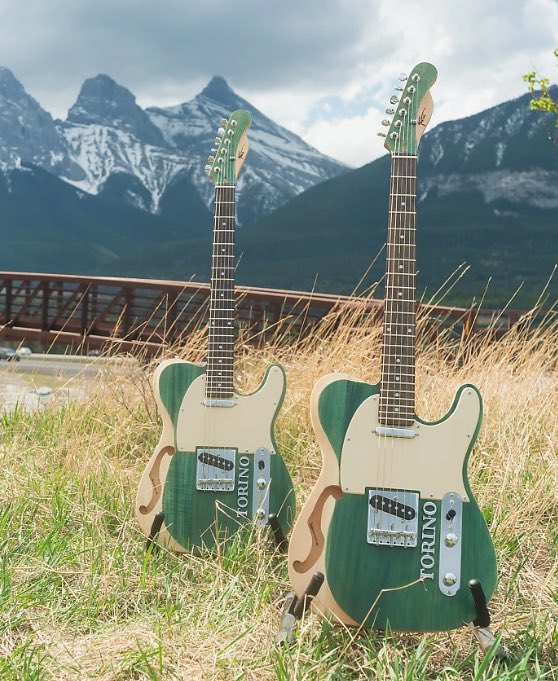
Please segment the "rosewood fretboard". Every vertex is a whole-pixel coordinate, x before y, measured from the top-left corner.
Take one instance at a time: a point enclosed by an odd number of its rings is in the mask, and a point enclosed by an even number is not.
[[[233,394],[233,374],[235,327],[235,295],[234,290],[235,268],[235,186],[217,185],[215,189],[215,208],[213,238],[208,347],[206,374],[206,397],[216,399],[230,399]]]
[[[389,208],[386,279],[381,377],[380,407],[379,418],[382,425],[389,427],[408,427],[414,422],[415,406],[415,343],[416,319],[415,286],[416,264],[415,241],[416,219],[416,155],[402,155],[392,154]]]

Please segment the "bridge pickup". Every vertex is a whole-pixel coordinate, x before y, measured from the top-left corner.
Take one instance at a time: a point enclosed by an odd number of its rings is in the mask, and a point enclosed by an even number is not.
[[[196,471],[196,489],[203,491],[233,491],[235,488],[235,477],[236,449],[196,447],[197,466]]]
[[[388,514],[392,514],[404,520],[411,520],[415,518],[417,512],[412,507],[396,501],[380,494],[376,494],[370,498],[369,504],[378,510],[383,511]]]
[[[207,464],[214,467],[222,470],[229,471],[234,468],[234,462],[221,456],[213,454],[206,450],[201,452],[198,456],[198,460],[202,463]]]
[[[386,545],[408,548],[417,547],[419,493],[403,490],[368,489],[367,543],[377,545]]]
[[[403,428],[389,427],[379,426],[375,428],[375,433],[380,436],[386,437],[403,438],[411,439],[418,435],[415,430]]]

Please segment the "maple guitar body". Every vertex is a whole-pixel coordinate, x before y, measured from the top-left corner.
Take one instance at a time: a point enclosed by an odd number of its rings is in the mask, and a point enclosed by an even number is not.
[[[208,406],[204,404],[206,383],[205,366],[178,360],[167,360],[158,367],[154,379],[156,400],[163,427],[161,438],[140,482],[136,504],[136,515],[142,529],[148,536],[156,514],[162,511],[165,518],[156,542],[175,551],[186,551],[198,546],[213,547],[217,538],[232,537],[248,520],[266,524],[268,513],[275,513],[286,536],[294,517],[294,494],[289,474],[275,444],[273,426],[284,395],[286,378],[280,365],[270,365],[257,392],[247,395],[233,394],[230,406]],[[207,482],[226,465],[225,482]],[[258,488],[258,479],[266,482]],[[265,514],[258,518],[258,511]]]
[[[327,577],[312,606],[322,614],[347,624],[407,631],[435,631],[456,628],[476,618],[476,610],[468,585],[469,579],[479,579],[488,600],[496,586],[496,564],[493,546],[483,517],[471,492],[467,478],[467,462],[481,423],[482,403],[477,389],[469,384],[461,387],[448,414],[438,422],[427,423],[417,419],[412,428],[417,434],[412,438],[377,435],[380,386],[357,381],[339,373],[323,377],[315,386],[311,400],[312,422],[323,454],[323,467],[316,485],[296,522],[289,547],[289,573],[297,596],[302,596],[312,574],[319,570]],[[416,494],[417,540],[416,547],[369,543],[369,532],[375,530],[369,519],[371,500],[395,490],[401,508],[411,508],[411,494]],[[446,546],[448,500],[460,497],[462,503],[450,528],[460,526],[455,546]],[[451,587],[451,596],[442,581],[447,572],[458,572],[458,582]],[[450,557],[449,567],[441,565],[441,547]],[[403,521],[394,513],[392,527],[398,528]]]

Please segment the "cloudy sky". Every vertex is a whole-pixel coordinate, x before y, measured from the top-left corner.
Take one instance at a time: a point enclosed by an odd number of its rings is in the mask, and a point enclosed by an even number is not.
[[[53,116],[64,118],[84,79],[104,72],[131,90],[141,106],[177,104],[192,98],[215,73],[225,77],[234,90],[273,119],[297,133],[320,150],[358,167],[383,153],[382,140],[376,135],[398,76],[420,61],[431,61],[440,71],[433,93],[435,108],[431,126],[444,120],[460,118],[526,92],[520,75],[534,68],[558,81],[557,61],[551,53],[558,45],[558,0],[550,0],[230,0],[0,0],[0,65],[10,68],[25,87]]]

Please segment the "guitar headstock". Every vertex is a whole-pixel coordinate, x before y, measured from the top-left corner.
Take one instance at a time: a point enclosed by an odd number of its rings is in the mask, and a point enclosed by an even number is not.
[[[211,150],[212,154],[208,159],[205,171],[211,181],[218,185],[234,185],[248,152],[249,144],[246,133],[252,121],[250,113],[244,110],[237,110],[231,114],[229,118],[221,120],[221,126],[217,132],[217,136],[214,141],[215,147]]]
[[[387,134],[378,133],[386,138],[384,145],[391,153],[416,155],[420,140],[432,115],[433,107],[433,102],[430,89],[437,79],[437,70],[431,63],[423,62],[418,64],[413,68],[409,77],[402,75],[400,80],[405,81],[405,86],[396,88],[402,95],[393,95],[390,99],[390,103],[395,106],[386,110],[389,115],[393,115],[392,121],[384,120],[382,124],[389,127]]]

